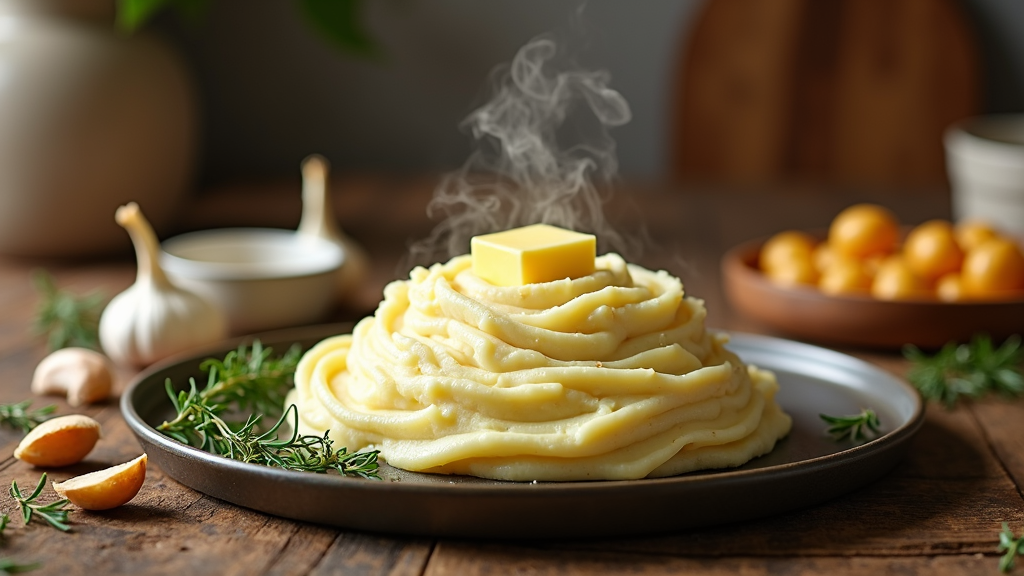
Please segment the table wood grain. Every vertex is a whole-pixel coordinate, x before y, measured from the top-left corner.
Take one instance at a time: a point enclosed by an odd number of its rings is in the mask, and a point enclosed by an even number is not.
[[[23,525],[12,500],[0,497],[0,510],[14,519],[0,540],[0,557],[41,563],[38,574],[342,574],[431,576],[517,574],[569,576],[579,574],[997,574],[997,546],[1001,521],[1024,530],[1024,401],[982,400],[948,410],[929,405],[925,423],[906,460],[882,480],[829,503],[758,521],[642,538],[568,541],[472,541],[402,537],[352,532],[287,520],[240,508],[183,487],[152,466],[140,495],[127,505],[107,512],[71,512],[72,532],[62,534],[43,524]],[[735,243],[790,227],[823,227],[843,207],[855,201],[884,201],[908,224],[949,214],[948,196],[941,190],[881,190],[800,188],[731,188],[695,184],[680,186],[630,183],[612,199],[610,210],[623,232],[649,237],[646,251],[634,260],[681,276],[689,293],[707,300],[710,327],[771,333],[733,313],[722,295],[717,264],[722,252]],[[425,236],[433,224],[425,215],[434,178],[350,176],[337,179],[333,186],[337,215],[344,229],[367,248],[373,264],[371,276],[353,300],[327,320],[352,320],[373,309],[386,282],[405,275],[399,264],[409,241]],[[32,270],[46,267],[62,288],[81,293],[99,289],[110,296],[130,285],[135,274],[126,239],[124,257],[93,261],[47,262],[0,259],[0,403],[29,399],[32,370],[46,354],[43,340],[31,332],[31,321],[38,297],[30,282]],[[299,218],[298,181],[230,186],[208,192],[191,203],[180,229],[242,225],[294,226]],[[83,412],[101,421],[105,435],[84,463],[47,472],[56,482],[136,457],[141,449],[121,417],[116,401],[73,411],[60,398],[35,399],[35,406],[56,402],[60,414]],[[0,484],[33,485],[41,473],[11,456],[22,434],[0,428]],[[845,350],[902,376],[906,361],[890,351]],[[125,370],[118,375],[118,392],[134,375]],[[558,518],[538,518],[538,522],[558,522]]]

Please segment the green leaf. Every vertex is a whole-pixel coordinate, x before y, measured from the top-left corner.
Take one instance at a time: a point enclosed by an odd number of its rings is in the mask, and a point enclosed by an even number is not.
[[[117,18],[116,23],[119,29],[127,33],[135,32],[151,19],[155,14],[168,5],[169,0],[118,0],[117,5]]]
[[[999,535],[999,544],[997,548],[997,552],[1006,552],[1001,558],[999,564],[999,568],[1001,572],[1007,572],[1013,568],[1015,559],[1020,552],[1021,545],[1024,544],[1024,537],[1019,539],[1015,538],[1007,523],[1003,521],[1002,526],[1002,530]]]
[[[869,435],[876,436],[880,433],[880,421],[876,413],[871,409],[863,409],[859,414],[844,416],[832,416],[824,414],[818,416],[830,426],[826,432],[836,440],[840,440],[846,437],[855,442],[865,441]]]
[[[29,399],[15,404],[0,404],[0,426],[5,426],[23,431],[27,433],[40,423],[50,418],[52,414],[56,409],[56,405],[51,405],[35,410],[29,411],[27,410],[33,400]]]
[[[303,12],[306,17],[320,33],[343,49],[357,55],[366,56],[379,56],[379,49],[371,37],[366,31],[362,21],[362,17],[364,4],[362,0],[300,0]]]
[[[11,496],[20,506],[25,524],[29,523],[33,517],[38,517],[57,529],[63,531],[69,531],[71,527],[67,524],[69,511],[64,508],[70,503],[66,498],[47,504],[40,504],[35,501],[46,486],[47,474],[43,472],[35,489],[30,496],[25,497],[16,481],[13,481],[9,492]]]
[[[41,564],[37,563],[29,564],[22,564],[10,559],[4,558],[0,558],[0,574],[6,575],[23,573],[35,570],[41,567]]]
[[[35,272],[33,281],[41,299],[35,312],[34,329],[36,333],[48,335],[48,348],[52,351],[71,346],[99,349],[98,327],[105,297],[99,293],[94,293],[81,297],[57,288],[53,279],[47,272],[40,270]]]
[[[976,335],[970,343],[957,345],[951,342],[930,358],[912,345],[904,348],[904,355],[912,363],[906,377],[921,393],[924,398],[941,402],[951,409],[961,397],[974,398],[993,392],[1012,397],[1024,395],[1024,375],[1021,371],[1021,364],[1024,359],[1024,350],[1021,346],[1021,338],[1016,335],[1010,337],[998,348],[994,347],[989,337],[984,335]]]
[[[208,8],[210,0],[117,0],[117,10],[116,25],[121,31],[130,34],[140,29],[161,11],[168,6],[173,6],[179,14],[190,20],[197,20]]]

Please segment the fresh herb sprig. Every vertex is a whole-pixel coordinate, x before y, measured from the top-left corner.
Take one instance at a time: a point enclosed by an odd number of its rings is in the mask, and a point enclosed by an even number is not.
[[[928,356],[912,345],[905,347],[904,354],[912,363],[907,375],[908,380],[919,390],[924,398],[941,402],[951,409],[961,397],[976,398],[994,391],[1010,397],[1024,394],[1024,374],[1021,370],[1024,354],[1020,337],[1016,335],[1009,337],[1000,347],[994,347],[989,336],[979,335],[966,344],[948,344],[933,356]]]
[[[201,369],[208,372],[207,385],[200,390],[191,378],[189,390],[176,392],[169,379],[166,383],[167,392],[178,416],[156,427],[159,431],[183,443],[237,460],[294,470],[324,473],[332,469],[342,474],[377,479],[377,451],[349,453],[345,448],[335,449],[329,436],[302,435],[298,433],[298,411],[292,404],[265,433],[258,428],[263,417],[279,413],[299,359],[300,350],[295,346],[280,358],[271,357],[271,351],[256,341],[249,350],[244,345],[231,352],[222,360],[210,359],[201,363]],[[256,413],[243,422],[229,422],[222,417],[230,410],[250,410]],[[289,437],[280,438],[278,433],[289,419],[292,431]]]
[[[56,405],[50,405],[34,410],[28,410],[32,400],[30,399],[14,404],[0,404],[0,425],[19,430],[24,432],[28,432],[49,418],[56,409]]]
[[[203,404],[192,403],[190,409],[194,417],[191,421],[195,426],[177,426],[168,429],[158,428],[166,434],[184,443],[240,461],[278,467],[291,470],[323,473],[333,469],[342,474],[377,479],[377,452],[364,452],[348,453],[346,448],[334,449],[332,440],[328,436],[298,435],[298,409],[293,403],[269,430],[260,434],[257,427],[263,415],[251,415],[240,428],[223,420],[210,407]],[[284,423],[291,419],[291,437],[280,438],[278,434]]]
[[[223,360],[212,358],[203,361],[199,368],[208,374],[206,387],[194,394],[183,392],[175,395],[180,400],[174,403],[179,412],[177,418],[163,425],[169,430],[193,416],[191,411],[203,406],[212,408],[216,414],[221,414],[234,404],[236,410],[249,410],[266,415],[280,414],[287,391],[291,388],[294,374],[302,351],[297,345],[292,347],[282,356],[274,358],[272,348],[264,348],[258,339],[250,347],[243,345],[227,354]]]
[[[1007,523],[1003,521],[1002,526],[1002,530],[999,536],[999,544],[997,548],[997,552],[1005,552],[999,563],[999,568],[1001,572],[1007,572],[1013,567],[1016,556],[1021,552],[1021,548],[1024,543],[1024,535],[1020,538],[1015,538]]]
[[[69,511],[65,509],[69,502],[66,498],[47,504],[40,504],[35,501],[42,492],[46,484],[47,475],[44,471],[35,489],[28,497],[23,495],[16,481],[13,481],[10,490],[10,495],[19,503],[26,526],[33,517],[37,516],[59,530],[64,531],[69,531],[71,527],[67,524]]]
[[[34,283],[41,297],[34,323],[36,332],[47,336],[49,349],[53,351],[67,347],[75,346],[99,350],[98,328],[105,298],[102,293],[94,293],[83,296],[78,296],[70,292],[58,289],[52,277],[46,272],[40,270],[34,274]]]
[[[36,570],[42,566],[38,563],[28,564],[22,564],[10,559],[4,558],[0,558],[0,575],[6,575],[24,573]]]
[[[832,416],[824,414],[819,414],[820,418],[830,425],[826,432],[836,440],[847,438],[855,442],[867,441],[869,435],[874,436],[880,434],[880,421],[876,413],[871,408],[865,408],[857,415],[839,416]]]

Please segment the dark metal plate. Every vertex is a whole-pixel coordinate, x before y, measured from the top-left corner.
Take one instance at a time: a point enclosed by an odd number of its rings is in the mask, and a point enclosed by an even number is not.
[[[173,413],[163,387],[166,378],[183,387],[191,376],[199,376],[199,361],[210,356],[221,357],[238,342],[165,362],[139,375],[121,398],[122,412],[154,464],[182,484],[232,503],[279,516],[345,528],[385,533],[470,538],[582,538],[657,533],[763,517],[827,501],[864,485],[887,473],[905,454],[910,439],[923,423],[923,407],[917,392],[907,384],[871,364],[823,348],[762,336],[734,334],[730,346],[747,362],[775,371],[781,384],[778,400],[794,420],[792,432],[769,454],[736,469],[692,473],[670,478],[617,481],[519,483],[405,472],[383,465],[381,482],[327,475],[293,472],[237,462],[188,447],[166,437],[153,429]],[[864,407],[872,407],[880,416],[884,434],[866,444],[838,443],[826,436],[818,414],[854,414]],[[331,325],[261,334],[262,342],[280,351],[297,342],[307,348],[324,337],[349,330],[351,325]]]

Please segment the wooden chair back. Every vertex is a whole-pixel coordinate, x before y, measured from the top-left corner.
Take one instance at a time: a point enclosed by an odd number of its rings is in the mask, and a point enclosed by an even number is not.
[[[948,124],[977,112],[978,90],[977,50],[968,21],[950,0],[708,0],[695,26],[680,66],[672,131],[671,160],[674,175],[685,178],[758,181],[812,180],[825,182],[928,185],[945,182],[942,135]]]

